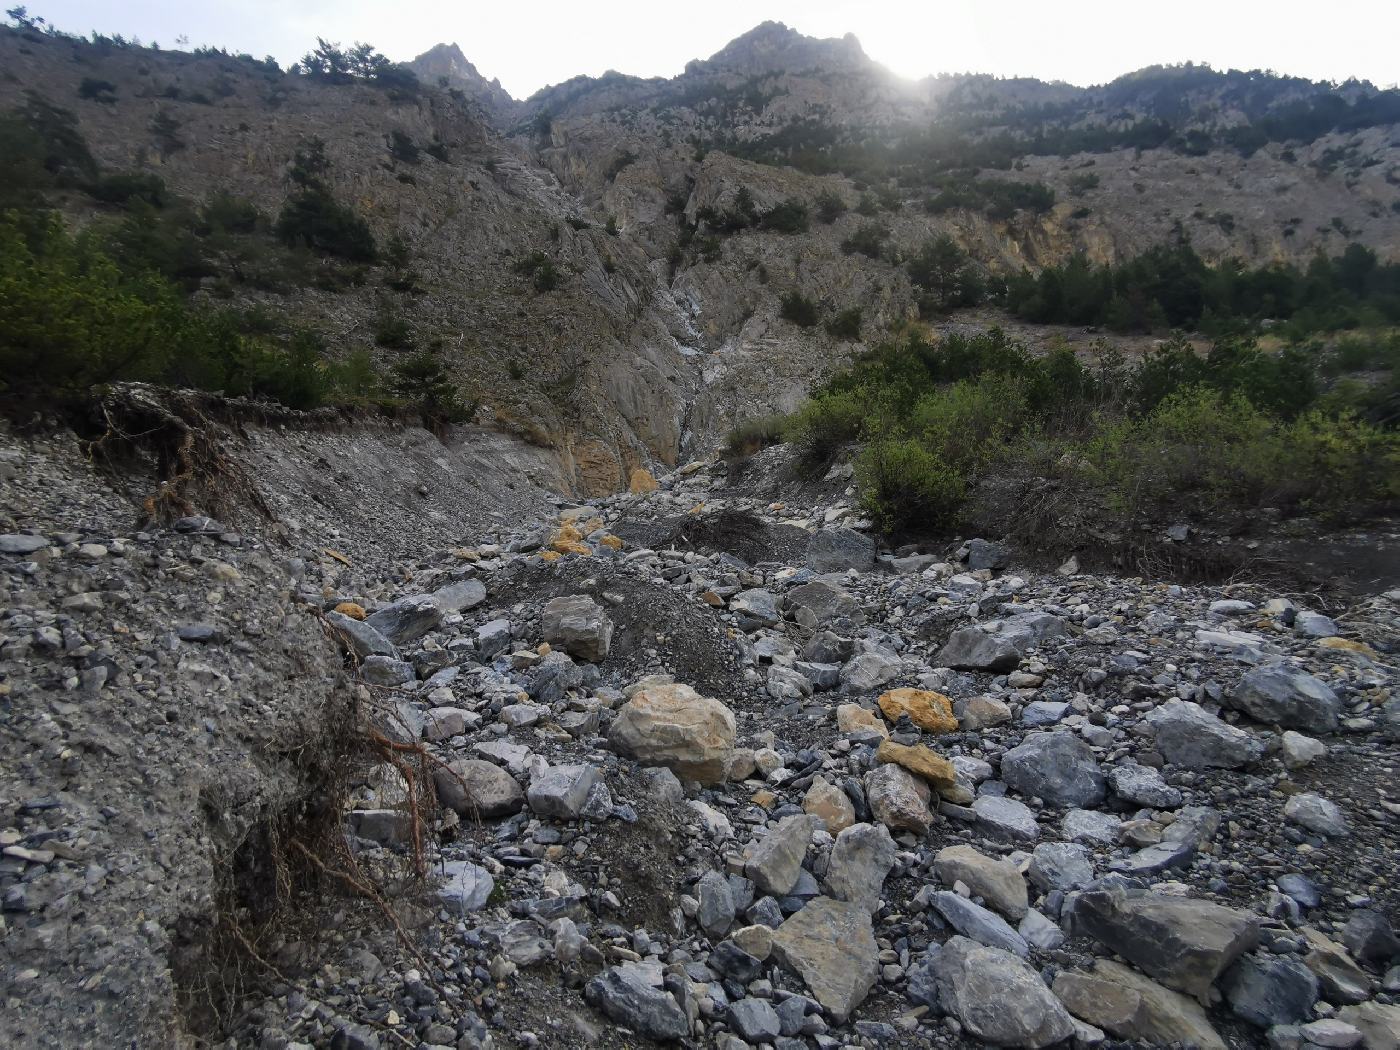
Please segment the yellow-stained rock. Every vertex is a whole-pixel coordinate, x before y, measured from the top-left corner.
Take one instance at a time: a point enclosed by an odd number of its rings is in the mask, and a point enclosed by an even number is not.
[[[364,608],[356,602],[344,601],[336,605],[334,611],[342,614],[356,620],[362,621],[366,619],[366,612]]]
[[[765,810],[771,809],[776,801],[776,796],[770,790],[764,789],[760,789],[751,796],[751,801]]]
[[[883,694],[877,699],[882,712],[893,723],[906,713],[915,724],[927,732],[937,733],[958,731],[959,725],[952,711],[951,699],[938,692],[908,688],[897,688]]]
[[[607,534],[600,539],[600,544],[615,550],[621,550],[624,545],[623,540],[615,535]]]
[[[658,482],[650,472],[644,468],[638,467],[631,472],[629,482],[629,491],[633,493],[643,493],[658,490]]]
[[[844,734],[862,733],[873,731],[883,736],[889,735],[887,729],[876,713],[858,705],[859,704],[839,704],[836,715],[838,731]]]
[[[567,524],[560,527],[555,533],[550,544],[552,550],[561,554],[575,554],[587,556],[591,554],[591,550],[583,540],[583,533],[573,526]]]
[[[560,552],[553,550],[547,550],[540,553],[541,559],[547,562],[557,561],[562,556]]]
[[[724,600],[712,590],[706,590],[700,594],[701,600],[711,607],[720,608],[724,606]]]
[[[1364,643],[1349,639],[1334,636],[1318,640],[1317,645],[1326,648],[1358,653],[1374,659],[1378,657],[1376,651]]]
[[[582,524],[575,526],[586,536],[603,527],[604,523],[603,519],[595,516],[589,519]]]
[[[940,789],[951,788],[956,784],[956,770],[950,761],[921,745],[907,746],[886,739],[877,750],[877,758],[882,762],[895,763]]]

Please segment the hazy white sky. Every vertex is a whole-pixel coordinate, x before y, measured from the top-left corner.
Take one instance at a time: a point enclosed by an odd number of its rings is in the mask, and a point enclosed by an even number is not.
[[[729,0],[619,0],[596,3],[563,0],[426,2],[422,0],[242,0],[236,3],[204,3],[175,0],[33,0],[29,13],[46,16],[61,29],[82,33],[94,28],[173,46],[177,37],[294,62],[320,35],[338,42],[369,41],[394,59],[408,59],[439,42],[457,42],[485,76],[498,78],[513,97],[522,98],[545,85],[610,69],[643,76],[675,76],[691,58],[707,57],[762,20],[778,20],[812,36],[856,34],[869,55],[903,76],[970,71],[1065,80],[1077,84],[1100,83],[1145,65],[1193,60],[1224,68],[1263,68],[1320,79],[1366,78],[1386,87],[1400,81],[1400,3],[1395,0],[1269,0],[1185,0],[1148,4],[1119,0]]]

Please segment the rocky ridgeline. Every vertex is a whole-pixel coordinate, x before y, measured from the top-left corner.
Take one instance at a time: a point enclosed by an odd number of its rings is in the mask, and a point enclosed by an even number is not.
[[[1384,1048],[1400,1039],[1400,944],[1395,935],[1400,710],[1393,653],[1400,594],[1377,595],[1337,619],[1256,587],[1208,588],[1021,568],[1001,545],[975,539],[950,552],[880,551],[845,500],[799,509],[735,494],[721,467],[694,464],[660,483],[638,473],[633,490],[389,570],[317,550],[281,560],[288,604],[329,624],[391,736],[424,746],[438,759],[430,893],[414,930],[422,955],[406,955],[386,931],[341,929],[278,949],[284,971],[235,1026],[237,1046],[634,1046],[637,1039],[726,1047],[1160,1045]],[[203,518],[132,538],[29,530],[0,537],[11,602],[0,614],[7,685],[61,667],[75,707],[127,683],[133,669],[82,657],[111,650],[113,590],[80,590],[76,581],[140,548],[177,581],[195,564],[231,582],[221,564],[269,561],[259,545]],[[48,806],[21,792],[29,758],[7,755],[12,801],[0,812],[7,944],[26,945],[25,974],[5,966],[11,1006],[46,984],[44,943],[60,942],[84,917],[73,901],[105,891]],[[415,830],[400,772],[389,764],[358,778],[345,819],[348,839],[366,870],[409,853]],[[171,606],[159,642],[188,673],[254,658],[228,607],[195,592]],[[67,963],[79,978],[117,985],[127,963],[111,952]],[[161,585],[133,563],[125,587]]]

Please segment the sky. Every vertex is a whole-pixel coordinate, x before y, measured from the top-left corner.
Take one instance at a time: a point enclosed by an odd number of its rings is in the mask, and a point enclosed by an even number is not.
[[[1324,4],[1286,0],[1183,0],[1149,5],[1123,0],[748,0],[623,0],[589,3],[573,0],[427,2],[423,0],[241,0],[237,3],[202,3],[195,0],[33,0],[28,9],[66,31],[116,33],[169,47],[209,44],[291,63],[313,46],[318,35],[343,44],[366,40],[395,60],[408,60],[439,42],[456,42],[484,76],[498,79],[516,99],[579,74],[597,75],[609,69],[640,76],[675,76],[692,58],[705,58],[763,20],[780,21],[811,36],[857,35],[869,56],[903,77],[970,71],[1095,85],[1147,65],[1195,60],[1221,68],[1262,68],[1321,80],[1368,79],[1385,88],[1400,80],[1400,4],[1391,0],[1332,0]]]

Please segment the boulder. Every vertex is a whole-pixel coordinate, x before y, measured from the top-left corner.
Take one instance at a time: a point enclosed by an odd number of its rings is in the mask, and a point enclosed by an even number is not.
[[[865,998],[879,977],[879,951],[872,930],[870,913],[864,905],[819,896],[784,921],[773,934],[773,953],[779,963],[802,978],[814,997],[838,1024],[844,1023],[851,1013]]]
[[[1033,812],[1024,804],[1014,799],[995,795],[983,795],[975,799],[972,806],[978,829],[985,836],[1000,842],[1021,844],[1035,842],[1039,835],[1039,828]]]
[[[382,656],[396,659],[399,655],[395,646],[378,630],[366,622],[340,612],[330,612],[325,614],[325,621],[338,630],[346,641],[347,647],[362,661],[372,656]]]
[[[1257,721],[1286,728],[1318,732],[1331,732],[1337,728],[1342,705],[1334,691],[1319,679],[1288,662],[1280,662],[1252,669],[1247,672],[1226,699],[1228,705],[1245,712]]]
[[[1156,769],[1129,761],[1111,768],[1108,774],[1108,781],[1116,797],[1135,806],[1158,808],[1177,808],[1184,801],[1182,791],[1167,784]]]
[[[1029,612],[1007,618],[956,630],[934,659],[935,665],[967,670],[996,671],[1012,671],[1030,649],[1065,633],[1064,621],[1053,614]]]
[[[1214,981],[1241,955],[1254,947],[1258,939],[1258,919],[1247,912],[1192,898],[1115,886],[1081,892],[1074,900],[1072,911],[1073,932],[1088,934],[1169,987],[1191,994],[1203,1002],[1207,1001]]]
[[[830,854],[826,876],[826,888],[832,898],[863,904],[873,914],[879,907],[884,881],[895,862],[895,845],[885,825],[858,823],[840,832]]]
[[[960,934],[987,946],[1003,949],[1023,958],[1029,956],[1029,945],[1003,918],[952,891],[936,891],[932,897],[932,907]]]
[[[400,599],[369,615],[364,622],[377,631],[395,645],[404,645],[419,639],[437,627],[442,621],[445,612],[432,595],[416,595]]]
[[[1226,1044],[1215,1030],[1201,1006],[1191,998],[1168,989],[1121,964],[1105,959],[1095,960],[1092,973],[1063,971],[1054,979],[1053,992],[1075,1016],[1124,1040],[1137,1041],[1155,1046],[1186,1045],[1202,1050],[1226,1050]]]
[[[1171,763],[1193,769],[1218,768],[1236,769],[1258,760],[1264,753],[1264,744],[1246,732],[1227,724],[1194,703],[1173,699],[1149,712],[1146,718],[1154,733],[1157,750]]]
[[[949,790],[955,785],[957,778],[956,769],[950,761],[921,745],[903,745],[887,739],[880,743],[876,756],[879,761],[898,765],[926,781],[938,790]]]
[[[647,1037],[659,1040],[681,1040],[690,1034],[690,1026],[686,1014],[671,993],[650,983],[642,969],[634,964],[626,964],[608,969],[591,980],[585,987],[585,999],[613,1020]]]
[[[533,775],[526,793],[529,806],[538,816],[567,820],[577,819],[581,814],[595,785],[599,782],[600,773],[597,767],[584,764],[564,764],[549,767]]]
[[[1342,810],[1334,803],[1314,793],[1299,793],[1289,797],[1284,807],[1284,816],[1289,820],[1317,834],[1329,837],[1344,837],[1350,834],[1349,824]]]
[[[484,867],[463,860],[444,861],[441,872],[442,882],[438,889],[438,898],[447,909],[460,914],[480,909],[487,904],[494,889],[494,880]]]
[[[1307,949],[1303,957],[1304,964],[1317,976],[1322,997],[1333,1003],[1358,1003],[1370,997],[1370,979],[1344,947],[1312,927],[1300,928]]]
[[[1221,982],[1221,987],[1233,1013],[1248,1022],[1262,1028],[1303,1023],[1311,1019],[1314,1005],[1319,997],[1319,983],[1315,975],[1298,959],[1252,953],[1240,958],[1227,972]]]
[[[865,774],[864,785],[868,804],[874,816],[893,831],[906,830],[919,835],[926,834],[935,817],[929,807],[930,791],[926,784],[898,765],[886,762]]]
[[[762,626],[771,626],[779,622],[780,616],[776,597],[770,591],[755,588],[742,591],[732,597],[729,602],[729,609],[739,617],[741,627],[749,631]]]
[[[748,856],[745,867],[745,874],[761,893],[777,897],[787,896],[797,884],[812,832],[812,819],[804,813],[784,818],[757,843]]]
[[[979,945],[967,938],[955,935],[944,944],[934,964],[940,1005],[973,1035],[995,1045],[1007,1047],[1041,1048],[1063,1041],[1075,1032],[1074,1025],[1063,1005],[1051,993],[1035,970],[1010,952]]]
[[[808,543],[806,558],[807,567],[818,573],[838,573],[853,569],[859,572],[870,572],[876,564],[876,549],[873,540],[856,531],[845,528],[820,529],[812,535]]]
[[[1031,882],[1046,893],[1054,890],[1069,891],[1089,884],[1094,878],[1094,868],[1091,854],[1084,846],[1070,842],[1050,842],[1035,846],[1028,872]]]
[[[722,782],[733,750],[736,728],[734,714],[720,701],[702,696],[688,686],[680,684],[655,684],[641,687],[619,711],[609,730],[608,739],[616,750],[645,764],[667,766],[683,779],[709,784]]]
[[[989,906],[1008,918],[1019,921],[1028,911],[1028,895],[1025,881],[1016,865],[1008,860],[989,857],[966,845],[954,845],[940,850],[934,859],[934,870],[941,883],[950,887],[957,881],[963,882],[975,896],[981,897]]]
[[[591,662],[600,662],[608,655],[614,628],[612,621],[595,601],[587,595],[570,595],[553,598],[543,607],[542,628],[545,640],[553,647],[561,649],[573,656]]]
[[[1355,1005],[1347,1005],[1338,1012],[1338,1019],[1354,1027],[1362,1033],[1362,1044],[1366,1050],[1400,1050],[1400,1005],[1373,1001]]]
[[[1039,797],[1050,805],[1068,808],[1095,806],[1103,802],[1106,796],[1106,782],[1091,749],[1079,737],[1067,732],[1035,732],[1027,735],[1021,744],[1005,753],[1001,763],[1001,778],[1008,786],[1024,795]]]
[[[476,759],[455,759],[445,767],[434,770],[434,782],[440,802],[460,815],[472,819],[505,817],[521,811],[525,803],[525,796],[518,782],[506,771],[493,763]]]
[[[915,725],[926,732],[935,733],[957,732],[959,725],[958,719],[954,717],[952,701],[946,696],[938,692],[909,688],[898,688],[881,694],[877,701],[883,714],[892,722],[897,722],[901,716],[908,716]]]
[[[728,930],[736,917],[736,908],[729,882],[720,872],[711,870],[705,873],[697,883],[696,892],[699,907],[695,918],[702,929],[710,938],[721,938]]]
[[[804,812],[821,820],[829,833],[836,835],[856,823],[856,813],[849,797],[842,789],[819,777],[812,782],[802,802]]]
[[[833,584],[819,580],[793,588],[785,595],[785,604],[794,621],[800,625],[812,629],[840,620],[858,623],[864,619],[859,602],[846,591]]]

